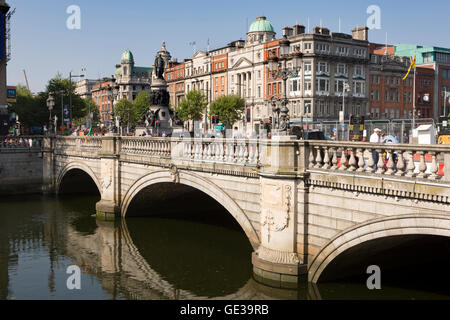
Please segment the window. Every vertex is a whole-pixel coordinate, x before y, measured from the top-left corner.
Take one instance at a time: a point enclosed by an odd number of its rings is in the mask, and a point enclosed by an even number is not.
[[[365,82],[361,81],[353,81],[353,93],[359,95],[364,95],[365,93]]]
[[[363,66],[359,65],[355,65],[354,68],[354,75],[357,76],[364,77],[364,71]]]
[[[337,64],[336,70],[336,74],[344,75],[347,74],[348,70],[347,69],[347,65],[345,64]]]
[[[305,61],[304,64],[304,68],[305,74],[308,73],[310,73],[312,70],[312,65],[311,61]]]
[[[312,85],[311,80],[305,80],[304,83],[304,90],[307,91],[311,91],[312,89]]]
[[[329,80],[327,79],[322,78],[318,78],[317,80],[316,78],[316,89],[317,91],[328,92],[329,90]]]
[[[304,50],[311,50],[312,48],[312,44],[310,43],[305,43],[304,46]]]
[[[224,83],[224,76],[222,76],[221,79],[221,84],[223,87]]]
[[[261,96],[261,86],[258,86],[258,98],[262,97]]]
[[[258,79],[261,79],[261,72],[259,69],[258,74]]]
[[[309,114],[310,112],[311,114],[311,100],[305,100],[304,105],[305,109],[305,113]]]
[[[329,64],[325,62],[318,62],[316,65],[317,72],[322,73],[328,73],[329,71]]]
[[[344,83],[348,82],[345,80],[335,80],[335,93],[342,93],[344,90]]]

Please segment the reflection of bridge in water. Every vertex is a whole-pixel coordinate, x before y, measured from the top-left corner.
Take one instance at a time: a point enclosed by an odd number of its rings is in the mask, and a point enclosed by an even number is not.
[[[118,222],[96,220],[97,227],[93,233],[89,234],[79,231],[70,224],[66,233],[67,249],[66,254],[87,272],[98,276],[105,290],[114,297],[121,294],[131,299],[157,300],[168,299],[192,300],[196,299],[239,300],[292,299],[298,299],[298,290],[292,290],[272,288],[258,283],[251,278],[233,293],[215,297],[201,296],[189,290],[178,288],[173,284],[165,280],[163,276],[153,269],[147,260],[143,257],[134,243],[128,229],[126,221],[123,219]]]

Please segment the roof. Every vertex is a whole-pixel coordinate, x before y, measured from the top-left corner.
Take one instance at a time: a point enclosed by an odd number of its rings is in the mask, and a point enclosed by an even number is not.
[[[122,55],[121,62],[124,63],[122,62],[134,63],[134,58],[132,53],[128,48],[127,51],[126,49]]]
[[[256,18],[256,22],[255,20],[250,26],[248,32],[274,32],[274,29],[272,25],[264,16],[261,16]]]

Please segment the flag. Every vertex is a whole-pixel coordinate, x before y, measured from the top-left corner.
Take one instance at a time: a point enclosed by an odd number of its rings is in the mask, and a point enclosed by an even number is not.
[[[414,56],[414,57],[409,68],[407,73],[403,79],[404,81],[407,78],[410,72],[413,67],[415,68],[416,64],[416,56]]]

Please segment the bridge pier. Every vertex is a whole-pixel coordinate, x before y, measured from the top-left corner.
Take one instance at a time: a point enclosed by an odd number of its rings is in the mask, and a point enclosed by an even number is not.
[[[262,156],[262,171],[260,175],[261,187],[261,243],[259,247],[252,255],[254,275],[257,280],[272,286],[283,287],[297,287],[300,281],[306,281],[307,267],[303,245],[297,245],[303,242],[301,237],[304,233],[305,204],[298,193],[303,187],[303,182],[297,173],[298,168],[299,150],[292,137],[275,137],[271,142],[267,142],[263,149],[267,151]]]
[[[101,158],[100,162],[101,166],[101,200],[96,205],[96,215],[99,220],[114,220],[116,216],[120,216],[119,194],[120,186],[118,152],[118,144],[116,138],[112,137],[105,137],[102,141],[101,151],[99,155]]]

